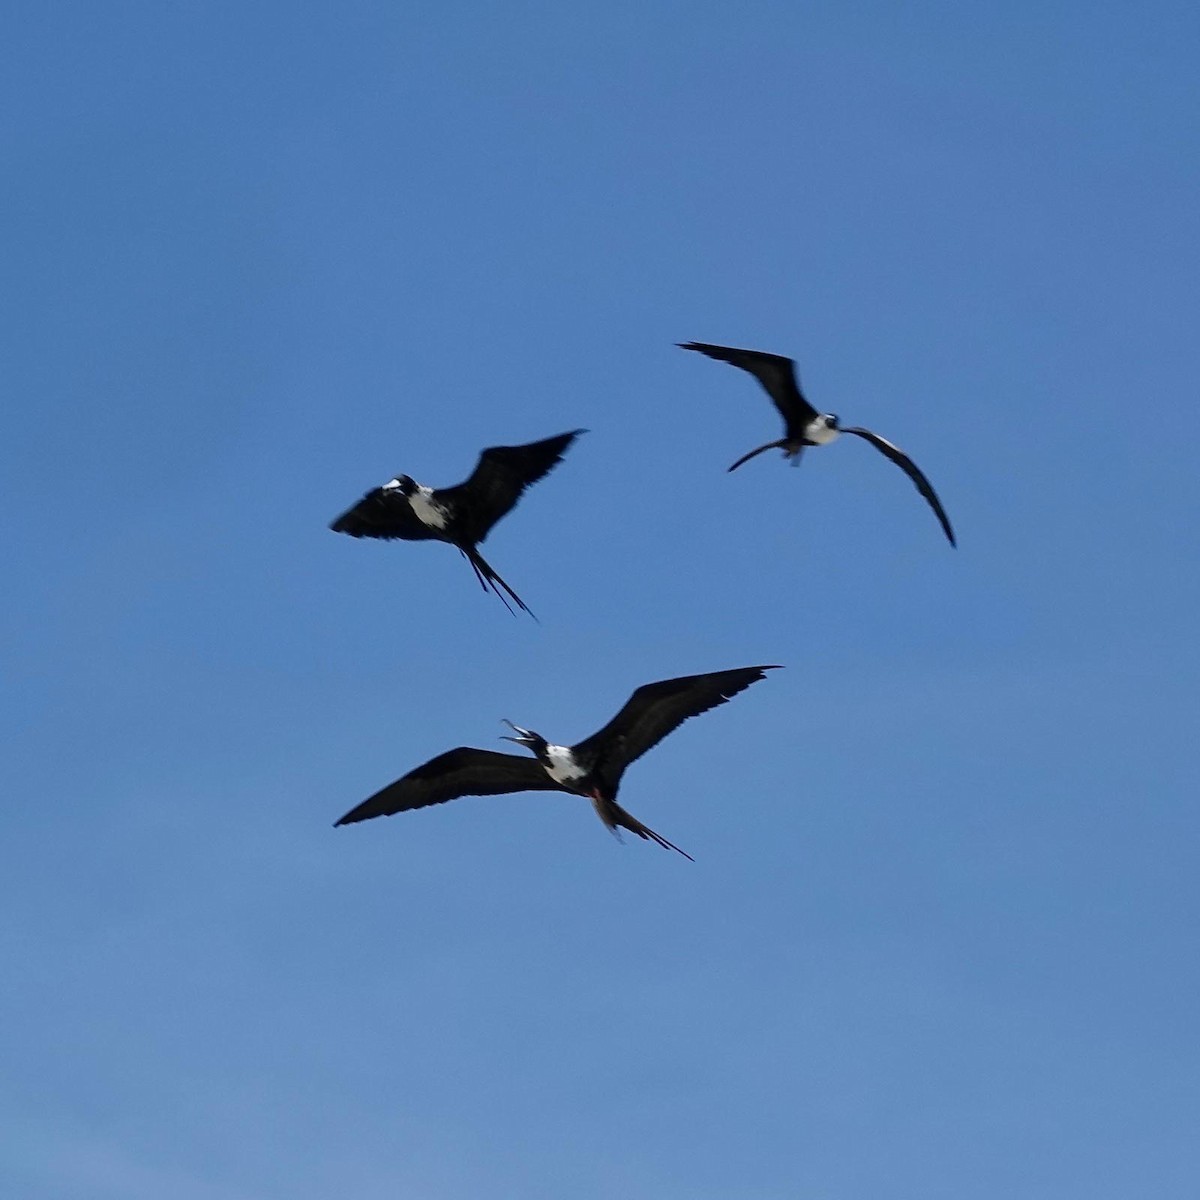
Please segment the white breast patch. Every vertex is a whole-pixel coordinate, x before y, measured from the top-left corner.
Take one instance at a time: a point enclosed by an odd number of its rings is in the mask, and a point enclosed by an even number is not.
[[[568,747],[556,745],[547,745],[546,754],[549,761],[547,772],[554,781],[561,784],[569,783],[586,775],[586,770],[578,765],[574,760]]]
[[[812,444],[823,445],[830,443],[838,437],[840,431],[827,425],[826,416],[822,415],[816,418],[805,427],[804,434],[805,439]]]
[[[447,514],[441,506],[432,501],[432,489],[418,485],[417,489],[409,498],[410,505],[417,518],[429,527],[441,530],[445,528],[447,523]]]

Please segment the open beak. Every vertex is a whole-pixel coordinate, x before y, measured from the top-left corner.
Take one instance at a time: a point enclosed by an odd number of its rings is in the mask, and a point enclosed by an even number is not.
[[[509,726],[518,736],[501,735],[499,740],[508,740],[520,745],[525,745],[529,744],[534,740],[531,732],[518,726],[506,719],[502,719],[503,723]]]

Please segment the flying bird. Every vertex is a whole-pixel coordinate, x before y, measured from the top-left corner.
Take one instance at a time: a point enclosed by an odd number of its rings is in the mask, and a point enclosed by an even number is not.
[[[526,791],[560,791],[590,799],[599,818],[618,837],[621,828],[693,859],[687,853],[639,821],[615,802],[624,770],[688,719],[722,704],[761,679],[776,666],[755,666],[671,679],[640,686],[616,716],[598,732],[572,746],[553,744],[536,732],[505,721],[515,735],[502,737],[534,752],[532,758],[470,747],[459,747],[439,755],[368,798],[334,823],[338,826],[434,805],[466,795],[493,795]]]
[[[332,531],[356,537],[410,540],[439,540],[455,546],[470,563],[484,591],[492,590],[512,613],[504,592],[523,610],[533,616],[527,605],[484,559],[476,547],[485,540],[494,525],[514,507],[526,488],[548,474],[560,461],[574,440],[586,430],[579,429],[529,444],[485,448],[471,476],[462,484],[437,490],[420,484],[403,473],[366,493],[360,501],[329,524]]]
[[[754,376],[769,395],[785,422],[785,437],[760,446],[739,458],[728,470],[733,471],[752,458],[770,449],[781,448],[793,465],[797,465],[805,447],[829,444],[842,432],[863,438],[904,471],[931,507],[951,545],[956,546],[956,539],[949,519],[930,482],[908,455],[891,442],[865,428],[841,426],[837,414],[820,414],[803,396],[793,360],[781,355],[696,342],[678,343],[678,345],[741,368]]]

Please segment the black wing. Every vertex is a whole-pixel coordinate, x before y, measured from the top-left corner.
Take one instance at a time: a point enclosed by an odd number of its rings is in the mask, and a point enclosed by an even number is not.
[[[468,747],[459,747],[436,757],[379,791],[335,822],[337,826],[433,805],[466,795],[492,795],[532,790],[561,790],[534,758]]]
[[[636,690],[622,709],[606,726],[573,748],[578,758],[595,763],[594,769],[611,785],[615,785],[626,767],[661,741],[688,719],[718,706],[765,677],[765,671],[778,668],[774,666],[757,666],[678,678],[644,685]]]
[[[799,437],[810,422],[818,416],[817,410],[803,397],[793,359],[760,351],[726,347],[695,342],[677,344],[682,348],[700,352],[711,358],[731,364],[749,372],[757,379],[770,396],[785,422],[789,436]]]
[[[579,429],[525,445],[493,447],[484,450],[473,473],[463,484],[435,492],[438,501],[451,507],[455,515],[456,531],[474,544],[482,542],[496,522],[512,510],[526,488],[544,477],[558,464],[571,444],[585,430]]]
[[[920,493],[927,501],[937,517],[951,545],[956,547],[956,539],[948,517],[936,493],[926,477],[911,459],[895,445],[873,432],[861,427],[846,427],[841,431],[862,437],[903,470],[911,479]]]
[[[344,533],[357,538],[368,537],[383,539],[421,540],[438,538],[437,532],[425,524],[415,515],[408,501],[398,490],[375,488],[364,496],[358,503],[331,522],[329,527],[335,532]]]

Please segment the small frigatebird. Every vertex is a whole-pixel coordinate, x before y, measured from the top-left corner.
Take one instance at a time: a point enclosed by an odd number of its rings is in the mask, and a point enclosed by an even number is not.
[[[403,473],[366,493],[360,501],[329,524],[333,531],[356,537],[411,540],[441,540],[455,546],[470,563],[485,592],[490,589],[513,611],[500,588],[523,610],[534,616],[525,603],[479,554],[477,546],[485,540],[493,526],[514,507],[526,488],[544,477],[559,462],[576,437],[587,431],[579,429],[529,444],[484,449],[473,472],[464,483],[438,490],[419,484]]]
[[[621,779],[627,767],[690,718],[722,704],[761,679],[776,666],[756,666],[672,679],[640,686],[607,726],[573,746],[551,744],[540,734],[505,721],[516,735],[502,738],[532,750],[534,758],[462,746],[438,756],[384,788],[336,821],[338,826],[429,806],[467,795],[493,795],[535,790],[554,790],[589,798],[598,816],[618,838],[620,827],[691,859],[690,855],[639,821],[615,802]]]
[[[769,395],[785,422],[785,437],[754,449],[738,459],[728,470],[732,471],[759,454],[774,448],[781,448],[793,465],[797,465],[805,447],[829,444],[841,433],[853,434],[866,440],[905,472],[933,510],[952,546],[956,545],[955,535],[941,503],[928,479],[905,453],[891,442],[865,428],[841,426],[837,414],[820,414],[802,394],[794,360],[781,355],[696,342],[678,343],[681,348],[699,352],[747,371],[756,378]]]

